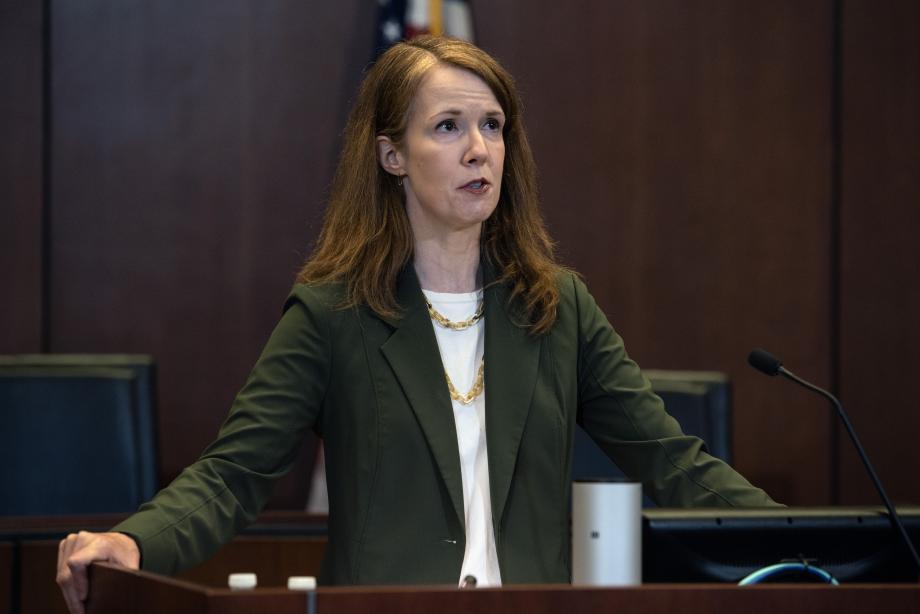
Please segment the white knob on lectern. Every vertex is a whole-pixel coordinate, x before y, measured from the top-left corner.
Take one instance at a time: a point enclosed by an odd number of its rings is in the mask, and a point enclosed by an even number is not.
[[[254,589],[257,585],[257,577],[255,573],[234,573],[229,575],[228,580],[228,587],[233,590],[243,590]]]
[[[288,578],[287,587],[290,590],[295,590],[310,591],[315,590],[317,585],[315,576],[293,576]]]

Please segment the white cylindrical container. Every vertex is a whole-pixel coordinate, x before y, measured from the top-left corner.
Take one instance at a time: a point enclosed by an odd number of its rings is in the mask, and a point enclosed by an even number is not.
[[[228,587],[233,590],[247,590],[256,588],[257,584],[257,577],[255,573],[233,573],[228,575]]]
[[[628,586],[641,584],[642,559],[641,554],[642,517],[641,510],[642,497],[641,484],[634,482],[611,480],[580,480],[573,483],[572,528],[572,583],[576,585],[609,586]]]

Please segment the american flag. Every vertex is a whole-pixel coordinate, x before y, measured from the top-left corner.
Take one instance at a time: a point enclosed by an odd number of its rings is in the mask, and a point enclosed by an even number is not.
[[[378,55],[396,42],[424,33],[451,36],[473,42],[473,31],[471,11],[467,0],[378,0],[378,20],[376,54]]]

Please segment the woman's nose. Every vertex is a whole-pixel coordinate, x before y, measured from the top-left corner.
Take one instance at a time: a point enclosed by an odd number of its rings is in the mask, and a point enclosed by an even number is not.
[[[468,147],[465,156],[465,161],[467,164],[484,163],[488,156],[488,150],[486,146],[485,140],[482,134],[477,128],[469,132],[469,136]]]

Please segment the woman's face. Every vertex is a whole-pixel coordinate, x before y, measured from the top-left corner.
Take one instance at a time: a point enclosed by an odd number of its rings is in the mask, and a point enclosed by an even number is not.
[[[407,213],[417,239],[434,238],[453,232],[479,228],[495,209],[500,194],[504,157],[503,129],[505,117],[501,107],[488,85],[472,72],[451,66],[437,65],[426,75],[410,108],[405,135],[398,149],[385,137],[377,138],[381,164],[388,172],[403,176]]]

